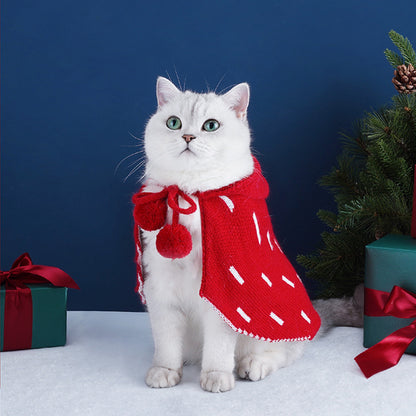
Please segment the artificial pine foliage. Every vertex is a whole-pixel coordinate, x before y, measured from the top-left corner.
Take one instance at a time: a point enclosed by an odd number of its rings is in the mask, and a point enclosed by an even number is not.
[[[413,172],[416,161],[416,88],[414,89],[399,90],[399,95],[394,96],[390,104],[376,112],[369,113],[358,122],[352,135],[342,135],[343,153],[338,157],[336,166],[320,180],[320,185],[333,194],[337,207],[337,213],[321,209],[317,215],[330,229],[322,233],[321,247],[314,254],[298,256],[297,261],[307,269],[308,276],[322,283],[323,290],[321,294],[323,298],[350,296],[357,285],[363,281],[364,271],[365,245],[389,233],[410,234],[413,190]],[[416,67],[416,54],[409,40],[392,30],[389,35],[394,44],[398,47],[401,55],[386,49],[385,54],[392,66]]]
[[[388,33],[390,38],[394,44],[399,50],[401,54],[401,56],[394,52],[388,49],[385,50],[385,55],[392,66],[396,67],[403,64],[407,65],[412,64],[415,68],[416,64],[416,54],[409,39],[404,37],[393,30]]]

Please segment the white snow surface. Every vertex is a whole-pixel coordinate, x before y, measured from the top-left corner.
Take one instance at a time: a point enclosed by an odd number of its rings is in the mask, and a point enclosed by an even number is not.
[[[237,381],[235,389],[226,393],[206,393],[199,387],[199,368],[195,366],[185,367],[182,381],[175,387],[167,389],[149,389],[144,382],[144,377],[152,360],[153,346],[148,314],[128,312],[90,312],[74,311],[68,313],[68,341],[65,347],[6,352],[1,354],[1,416],[70,416],[74,415],[91,416],[119,415],[124,416],[195,415],[199,416],[246,415],[291,415],[347,416],[388,415],[412,416],[416,414],[416,356],[405,355],[398,365],[367,380],[360,371],[353,358],[362,351],[362,329],[341,327],[332,329],[327,335],[310,342],[303,357],[292,366],[279,370],[261,382]]]

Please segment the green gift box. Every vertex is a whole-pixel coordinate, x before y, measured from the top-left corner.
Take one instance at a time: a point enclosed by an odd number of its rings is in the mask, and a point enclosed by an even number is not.
[[[66,341],[67,311],[67,287],[56,287],[46,284],[27,284],[26,286],[30,289],[32,301],[32,310],[31,337],[30,346],[26,344],[26,347],[33,348],[52,347],[65,345]],[[4,332],[5,304],[6,290],[2,287],[0,290],[0,350],[4,352]],[[18,297],[17,289],[8,294],[13,298],[12,302],[19,302]],[[23,329],[19,326],[14,329],[18,331]],[[20,346],[16,345],[15,349],[20,349]],[[15,335],[20,338],[22,334]]]
[[[392,316],[380,316],[383,314],[373,314],[371,311],[374,307],[373,303],[376,303],[374,294],[384,301],[387,299],[394,286],[398,286],[410,292],[416,294],[416,240],[410,236],[398,235],[390,234],[366,246],[365,285],[364,343],[364,347],[368,348],[376,344],[395,331],[412,323],[416,318],[407,319],[403,319]],[[416,354],[416,339],[406,348],[406,353]]]
[[[80,289],[69,275],[62,270],[53,266],[34,265],[27,252],[16,259],[9,271],[0,271],[0,351],[61,346],[66,344],[66,322],[67,288]]]

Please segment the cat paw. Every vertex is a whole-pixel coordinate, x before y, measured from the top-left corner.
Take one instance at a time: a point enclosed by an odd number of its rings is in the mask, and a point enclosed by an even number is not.
[[[207,372],[202,370],[200,380],[200,384],[203,389],[210,392],[225,392],[230,390],[234,388],[235,382],[234,375],[231,373],[219,371],[211,371]]]
[[[242,360],[238,363],[237,372],[239,377],[243,379],[248,379],[252,381],[258,381],[263,379],[271,373],[274,369],[272,364],[270,360],[264,359],[258,355],[250,354],[241,359]]]
[[[172,387],[178,384],[181,379],[182,374],[182,370],[175,370],[164,367],[159,367],[155,366],[150,368],[145,379],[146,383],[149,387],[156,388],[161,388]]]

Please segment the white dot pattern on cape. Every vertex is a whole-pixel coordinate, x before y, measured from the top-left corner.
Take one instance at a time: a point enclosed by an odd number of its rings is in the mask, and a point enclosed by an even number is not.
[[[283,275],[282,276],[282,280],[287,284],[293,288],[295,287],[295,284],[290,280]]]
[[[237,311],[240,314],[243,319],[249,323],[251,320],[251,318],[239,307],[238,306]]]
[[[270,317],[274,320],[280,325],[282,326],[284,324],[284,320],[282,319],[273,312],[271,312],[270,315]]]
[[[244,284],[244,280],[238,272],[234,267],[235,266],[230,266],[229,270],[234,277],[241,285]]]
[[[257,235],[259,245],[261,245],[261,236],[258,221],[257,217],[254,211],[253,214],[253,220],[255,227]]]
[[[221,198],[225,203],[229,209],[232,214],[234,210],[234,204],[230,198],[226,196],[222,195],[218,197]]]
[[[302,310],[301,313],[301,315],[310,325],[311,321],[307,314]]]
[[[268,229],[267,234],[267,239],[271,250],[273,251],[274,249],[273,245],[271,241],[270,235],[270,231]]]
[[[276,239],[274,239],[274,242],[280,252],[283,253],[283,251],[278,243]]]
[[[272,287],[272,283],[268,277],[267,277],[263,272],[261,276],[262,278],[269,286],[270,287]]]

